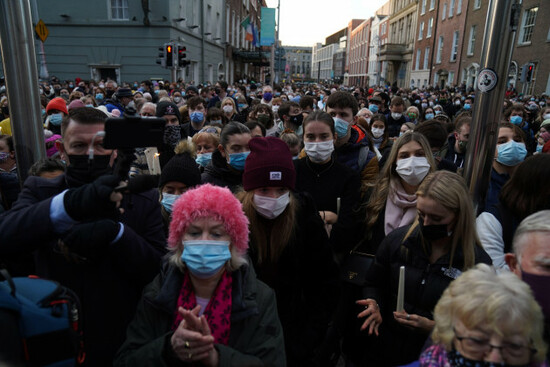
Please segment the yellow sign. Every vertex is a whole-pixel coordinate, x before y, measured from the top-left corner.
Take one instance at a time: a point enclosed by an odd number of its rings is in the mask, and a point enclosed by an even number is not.
[[[38,36],[41,40],[43,43],[46,40],[49,34],[49,33],[48,29],[42,19],[41,21],[41,18],[35,27],[35,30]]]

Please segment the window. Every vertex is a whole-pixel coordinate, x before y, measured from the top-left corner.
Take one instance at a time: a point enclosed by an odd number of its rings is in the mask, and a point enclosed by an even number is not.
[[[441,58],[443,47],[444,41],[444,37],[442,36],[440,36],[439,39],[437,52],[436,59],[436,63],[441,63]]]
[[[427,70],[429,67],[429,63],[430,47],[427,47],[425,51],[424,57],[423,68],[425,70]],[[426,82],[425,83],[426,85]]]
[[[431,18],[430,18],[428,26],[426,38],[430,38],[432,36],[433,22],[434,21],[433,17]]]
[[[431,0],[430,3],[430,10],[434,10],[435,6],[435,0]]]
[[[455,31],[453,35],[453,39],[452,48],[451,52],[450,61],[456,61],[457,57],[458,48],[458,44],[459,32],[457,31]]]
[[[453,17],[454,10],[455,4],[455,0],[450,0],[449,11],[449,16],[448,16],[449,18]]]
[[[387,23],[383,23],[381,26],[381,32],[380,30],[381,35],[385,35],[386,33]]]
[[[424,22],[421,22],[419,29],[419,35],[418,40],[422,40],[423,38],[424,26]]]
[[[111,0],[111,19],[114,20],[127,20],[129,19],[128,12],[128,0]]]
[[[474,5],[474,10],[482,8],[481,7],[481,0],[475,0]]]
[[[450,71],[448,77],[448,84],[451,85],[452,85],[454,81],[455,73],[454,71]]]
[[[416,61],[416,70],[420,70],[420,64],[421,54],[421,50],[419,50],[421,49],[417,50]]]
[[[422,2],[421,15],[425,14],[426,10],[427,0],[422,0]]]
[[[441,19],[444,20],[446,18],[447,8],[447,3],[445,3],[443,7],[443,10]]]
[[[530,44],[531,42],[533,31],[535,24],[536,16],[538,11],[538,7],[534,7],[524,11],[520,33],[519,40],[519,44]]]
[[[470,56],[474,54],[475,43],[476,37],[476,25],[472,25],[474,26],[471,26],[468,45],[468,50],[467,54]]]
[[[462,0],[458,0],[456,12],[457,15],[461,14],[463,1]]]

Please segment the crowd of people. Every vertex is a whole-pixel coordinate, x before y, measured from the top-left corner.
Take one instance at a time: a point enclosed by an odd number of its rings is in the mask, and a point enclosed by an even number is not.
[[[119,85],[113,81],[61,81],[55,78],[40,84],[45,146],[48,158],[34,163],[20,186],[11,127],[22,122],[10,120],[8,97],[0,95],[0,262],[15,276],[35,275],[55,280],[74,291],[81,301],[86,366],[407,366],[547,366],[550,332],[550,188],[550,96],[523,96],[507,90],[486,199],[474,205],[462,176],[476,95],[464,88],[413,90],[392,87],[360,88],[315,84],[262,85],[251,82],[203,84],[143,80]],[[105,120],[132,116],[164,119],[162,144],[123,152],[103,146]],[[0,360],[17,365],[22,354],[14,335],[14,342],[0,347]],[[360,276],[347,267],[362,255]]]

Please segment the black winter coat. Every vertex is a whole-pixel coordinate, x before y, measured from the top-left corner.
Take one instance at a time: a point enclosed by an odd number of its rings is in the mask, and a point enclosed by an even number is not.
[[[366,332],[361,332],[362,336],[353,339],[347,348],[353,355],[352,359],[363,366],[369,360],[373,365],[388,366],[404,365],[418,360],[421,350],[429,335],[418,331],[408,329],[395,321],[393,316],[396,306],[400,266],[405,266],[405,287],[404,308],[407,313],[420,315],[433,321],[433,310],[446,287],[463,272],[463,253],[459,247],[455,254],[452,268],[450,264],[450,254],[446,254],[430,264],[428,255],[423,249],[421,233],[418,226],[407,239],[403,240],[411,226],[405,226],[397,229],[390,233],[381,244],[376,255],[376,261],[367,274],[366,286],[363,290],[362,298],[372,298],[379,304],[383,321],[380,327],[380,337],[366,337]],[[475,247],[475,263],[493,264],[490,257],[481,247]]]
[[[109,254],[97,263],[70,263],[56,248],[58,240],[63,235],[57,234],[50,218],[50,205],[53,197],[68,188],[64,174],[53,179],[45,179],[32,176],[27,179],[18,200],[10,210],[0,216],[0,256],[34,251],[36,272],[41,277],[55,280],[76,292],[81,302],[83,315],[81,319],[83,326],[87,366],[104,366],[111,365],[116,351],[123,342],[126,328],[132,317],[144,286],[152,280],[160,268],[161,258],[165,252],[165,240],[157,190],[125,196],[121,204],[125,211],[118,220],[124,224],[124,233],[119,241],[111,245]]]
[[[311,363],[315,349],[319,346],[323,339],[338,298],[338,272],[324,226],[311,197],[307,195],[297,195],[299,202],[299,209],[296,216],[297,224],[295,236],[287,246],[276,263],[270,262],[258,263],[254,244],[251,239],[250,254],[259,279],[263,281],[275,290],[277,301],[279,316],[283,327],[288,366],[307,366]],[[267,229],[271,227],[270,220],[260,217],[261,221]]]
[[[233,280],[231,321],[228,345],[215,344],[219,354],[220,366],[285,366],[285,360],[283,336],[280,322],[278,318],[274,293],[263,283],[257,280],[253,269],[244,265],[232,274]],[[136,317],[129,326],[126,341],[118,353],[115,363],[115,367],[134,366],[182,366],[186,365],[177,358],[171,347],[170,340],[173,333],[171,329],[177,307],[177,301],[183,280],[183,272],[171,265],[167,265],[151,284],[146,287],[136,313]]]
[[[228,165],[226,160],[217,149],[213,153],[211,162],[206,166],[204,171],[201,176],[201,183],[210,183],[217,186],[228,187],[233,193],[237,192],[242,184],[242,177],[243,171],[238,171],[229,166]]]

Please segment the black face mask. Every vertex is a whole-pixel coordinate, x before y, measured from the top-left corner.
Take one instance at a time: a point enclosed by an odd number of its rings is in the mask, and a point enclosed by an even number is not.
[[[505,363],[500,363],[484,361],[479,361],[467,358],[463,356],[459,351],[454,350],[447,353],[448,361],[452,367],[458,367],[517,367],[527,367],[533,365],[529,363],[524,365],[512,365]]]
[[[71,186],[78,186],[92,182],[100,176],[112,173],[113,169],[109,164],[111,159],[111,155],[94,155],[93,159],[91,162],[88,155],[68,155],[69,161],[66,174]]]
[[[447,228],[448,224],[435,225],[431,225],[425,226],[422,220],[419,220],[419,224],[421,232],[424,238],[430,241],[435,241],[444,238],[450,237],[452,234],[452,232],[448,232]]]
[[[3,115],[6,116],[10,115],[9,114],[9,107],[7,106],[2,106],[1,110]]]
[[[303,122],[303,116],[300,112],[298,115],[294,116],[289,116],[290,118],[290,122],[295,125],[297,126],[301,126]]]
[[[106,90],[105,93],[106,93],[106,97],[108,98],[112,98],[113,94],[114,94],[114,90]]]

